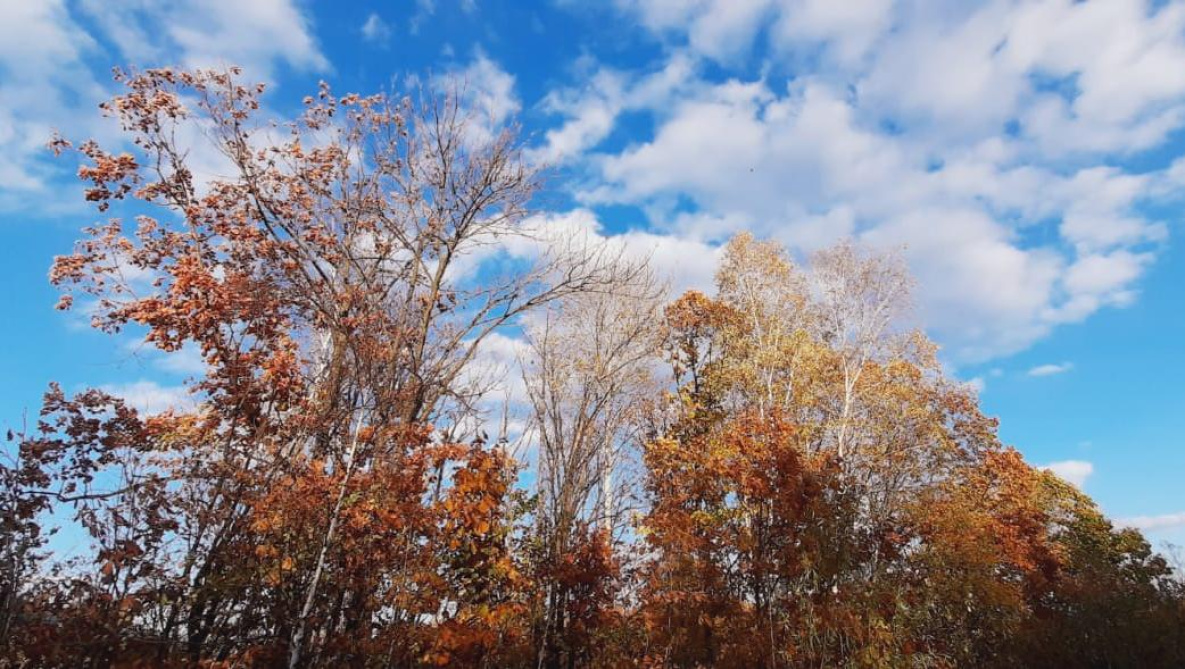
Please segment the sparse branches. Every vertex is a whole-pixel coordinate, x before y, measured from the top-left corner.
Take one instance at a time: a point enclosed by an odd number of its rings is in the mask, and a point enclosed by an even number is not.
[[[568,618],[580,592],[562,567],[568,556],[591,550],[611,550],[609,543],[622,527],[633,471],[629,471],[626,450],[637,439],[643,409],[658,387],[652,375],[659,345],[660,289],[644,264],[620,265],[615,283],[553,301],[526,329],[527,349],[522,365],[537,456],[536,486],[539,500],[535,513],[534,534],[540,544],[537,569],[544,582],[536,646],[541,666],[560,667],[582,654],[571,638],[576,623]]]
[[[837,417],[836,450],[842,459],[851,449],[851,420],[858,394],[860,381],[867,363],[874,360],[884,360],[898,352],[891,329],[895,321],[903,316],[909,305],[912,280],[902,259],[895,255],[868,254],[857,249],[848,241],[819,252],[812,259],[811,269],[821,336],[838,352],[843,379],[843,392]]]

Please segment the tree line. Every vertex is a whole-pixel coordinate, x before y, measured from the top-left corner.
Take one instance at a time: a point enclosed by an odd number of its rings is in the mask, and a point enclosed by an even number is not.
[[[1085,494],[1003,446],[972,389],[945,376],[932,341],[904,327],[912,280],[898,258],[842,242],[799,264],[778,244],[739,234],[724,247],[713,296],[691,291],[671,301],[648,263],[594,233],[549,228],[527,215],[541,175],[523,156],[515,127],[499,125],[468,103],[463,85],[428,86],[413,97],[338,95],[323,84],[294,119],[280,120],[260,104],[264,86],[246,85],[234,68],[224,71],[149,70],[116,74],[123,91],[101,107],[125,133],[125,151],[55,137],[52,149],[80,156],[85,196],[104,216],[50,271],[66,309],[84,310],[102,332],[131,332],[162,352],[196,351],[205,371],[190,382],[193,404],[147,415],[101,389],[69,395],[51,385],[36,423],[9,434],[0,474],[0,667],[823,667],[1185,667],[1185,588],[1137,530],[1114,527]],[[485,354],[495,344],[514,349],[517,400],[501,402]],[[86,538],[93,550],[67,560],[51,550],[58,524]],[[197,134],[215,148],[216,175],[192,144]]]

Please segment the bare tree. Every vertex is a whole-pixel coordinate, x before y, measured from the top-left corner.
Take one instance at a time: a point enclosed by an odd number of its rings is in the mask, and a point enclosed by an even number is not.
[[[629,492],[626,450],[635,437],[642,409],[658,388],[652,373],[659,344],[660,290],[642,265],[633,265],[623,272],[623,281],[608,292],[579,294],[557,302],[527,328],[527,353],[522,365],[537,450],[537,487],[539,500],[535,520],[544,565],[558,564],[578,543],[601,530],[608,539],[623,523],[623,503]],[[542,631],[539,650],[541,666],[559,666],[562,650],[556,642],[563,634],[566,623],[564,617],[571,595],[562,584],[550,579],[545,585]]]

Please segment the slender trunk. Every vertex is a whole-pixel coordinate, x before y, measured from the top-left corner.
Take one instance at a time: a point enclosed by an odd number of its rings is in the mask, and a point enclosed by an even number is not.
[[[361,420],[360,414],[358,424],[355,429],[347,456],[346,471],[339,486],[337,497],[331,514],[330,521],[321,545],[312,578],[307,588],[303,606],[290,641],[289,652],[288,669],[295,669],[299,664],[305,636],[307,632],[308,622],[316,597],[320,579],[324,570],[329,550],[335,537],[341,510],[345,500],[349,482],[355,466],[359,432]]]

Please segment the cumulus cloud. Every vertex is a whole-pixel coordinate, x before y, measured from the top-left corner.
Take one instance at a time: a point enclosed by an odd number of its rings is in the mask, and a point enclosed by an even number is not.
[[[842,63],[850,63],[864,56],[877,38],[889,27],[893,9],[893,0],[849,0],[842,2],[827,0],[694,0],[687,2],[672,2],[668,0],[617,0],[618,7],[640,20],[642,24],[662,37],[684,43],[697,54],[714,60],[729,61],[747,54],[767,28],[772,47],[783,54],[798,49],[826,48],[826,54]]]
[[[488,114],[491,124],[501,124],[521,109],[521,103],[515,89],[515,77],[506,71],[496,62],[479,52],[468,66],[459,73],[465,84],[474,104],[482,111]]]
[[[645,261],[657,276],[665,281],[672,297],[687,290],[712,291],[716,268],[723,250],[721,246],[679,236],[638,228],[610,234],[592,210],[579,208],[567,212],[537,215],[524,222],[524,227],[531,232],[530,236],[508,240],[510,252],[520,257],[536,256],[552,240],[579,240],[590,245],[608,244],[612,251],[620,251],[624,260],[635,262]]]
[[[675,54],[660,68],[653,72],[627,72],[601,66],[589,59],[582,63],[580,75],[587,78],[587,84],[577,88],[561,88],[550,91],[541,103],[543,110],[562,119],[562,124],[545,132],[543,145],[532,149],[528,156],[536,162],[561,163],[582,157],[582,153],[607,137],[622,114],[629,111],[652,109],[669,100],[673,93],[691,83],[695,72],[695,62],[681,54]]]
[[[526,342],[521,338],[495,331],[484,338],[476,350],[472,362],[463,369],[460,387],[484,390],[481,409],[490,415],[506,407],[519,412],[528,400],[519,362],[526,353]]]
[[[1046,168],[1007,162],[1009,151],[987,142],[951,154],[950,162],[935,170],[923,148],[860,123],[858,110],[834,88],[819,82],[800,82],[779,94],[762,82],[731,81],[699,88],[692,94],[678,99],[652,139],[615,154],[597,155],[592,160],[602,179],[579,194],[588,203],[634,202],[657,212],[653,222],[682,234],[716,241],[742,227],[777,238],[794,248],[808,251],[848,235],[885,248],[903,247],[923,285],[921,299],[928,324],[960,358],[978,360],[1022,349],[1061,323],[1078,321],[1102,306],[1124,304],[1150,256],[1116,247],[1160,238],[1154,227],[1132,211],[1139,188],[1106,188],[1126,175],[1110,173],[1060,175]],[[1113,236],[1084,248],[1078,259],[1061,245],[1035,246],[1021,244],[1025,229],[1059,214],[1090,215]],[[1075,261],[1095,256],[1109,258],[1106,276],[1084,269],[1066,274]],[[694,201],[696,215],[660,210],[663,202]],[[1089,183],[1110,195],[1095,195],[1095,208],[1081,198]]]
[[[846,2],[834,2],[830,0],[792,0],[779,3],[779,10],[772,33],[775,48],[784,51],[804,46],[826,45],[828,55],[841,65],[848,66],[856,64],[868,54],[874,44],[890,25],[894,8],[894,0],[850,0]]]
[[[1181,194],[1185,167],[1132,171],[1122,161],[1133,152],[1160,145],[1185,117],[1185,3],[1151,6],[1139,0],[1082,3],[1063,0],[1017,3],[1002,0],[965,6],[873,0],[839,4],[812,0],[702,0],[674,3],[663,0],[618,0],[617,5],[669,45],[669,61],[649,73],[633,74],[593,64],[582,75],[583,85],[551,92],[543,108],[562,117],[537,155],[552,161],[581,162],[586,174],[575,194],[584,205],[630,204],[648,213],[652,226],[674,235],[712,244],[744,227],[805,252],[844,237],[904,251],[919,278],[921,315],[955,362],[977,362],[1021,351],[1063,324],[1080,322],[1103,308],[1127,306],[1138,296],[1138,285],[1168,234],[1146,205]],[[623,148],[597,151],[627,111],[649,114],[654,128]],[[767,64],[759,76],[731,65],[752,50]]]
[[[1141,0],[1011,2],[1000,0],[978,3],[910,3],[892,0],[695,0],[687,3],[664,0],[617,0],[617,6],[662,38],[703,58],[725,63],[761,45],[774,54],[813,56],[854,77],[862,95],[873,97],[877,105],[909,118],[962,127],[989,128],[1015,118],[1045,151],[1068,152],[1144,148],[1158,141],[1181,120],[1180,96],[1185,93],[1185,46],[1181,41],[1185,12],[1178,3],[1151,4]]]
[[[1051,376],[1065,373],[1073,369],[1073,364],[1069,362],[1052,363],[1035,366],[1028,370],[1027,375],[1033,377],[1038,377]]]
[[[112,62],[132,62],[144,67],[174,63],[189,67],[222,67],[233,64],[243,66],[252,80],[272,80],[279,65],[301,70],[325,71],[330,67],[311,31],[311,24],[295,0],[155,2],[148,0],[113,4],[96,0],[67,3],[62,0],[0,3],[0,112],[0,208],[22,208],[35,201],[40,211],[52,211],[78,200],[46,197],[60,178],[69,177],[66,165],[52,162],[43,148],[55,129],[66,131],[73,137],[95,137],[109,144],[117,136],[115,125],[94,113],[97,103],[110,96],[109,67]]]
[[[1079,488],[1083,488],[1087,480],[1094,473],[1094,467],[1091,462],[1079,460],[1068,460],[1064,461],[1054,462],[1039,468],[1051,472],[1066,481]]]

